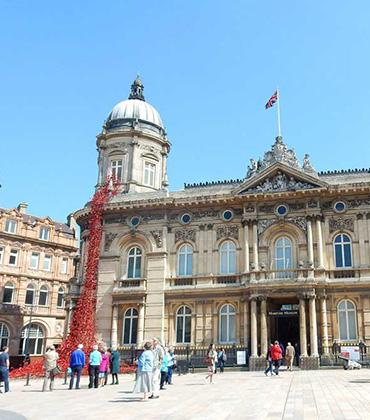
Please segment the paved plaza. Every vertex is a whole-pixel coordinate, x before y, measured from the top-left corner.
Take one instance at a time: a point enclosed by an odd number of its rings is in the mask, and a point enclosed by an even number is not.
[[[159,399],[141,403],[139,396],[131,393],[134,383],[132,374],[120,376],[120,386],[107,386],[101,389],[87,390],[87,377],[82,380],[83,389],[69,392],[61,379],[57,380],[55,392],[41,393],[42,380],[33,380],[30,387],[24,387],[25,381],[11,381],[12,393],[0,395],[0,420],[16,420],[103,419],[203,419],[254,419],[258,420],[293,419],[370,419],[370,371],[319,370],[321,371],[308,371],[282,372],[280,377],[265,377],[261,372],[244,372],[228,371],[224,375],[216,374],[214,386],[204,384],[203,380],[204,374],[200,372],[179,377],[175,376],[175,384],[162,391]]]

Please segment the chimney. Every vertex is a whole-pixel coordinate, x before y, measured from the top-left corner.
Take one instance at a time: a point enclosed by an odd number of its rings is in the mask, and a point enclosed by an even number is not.
[[[76,220],[74,216],[74,213],[72,213],[67,216],[67,223],[69,227],[73,229],[75,233],[75,237],[77,237],[77,233],[78,227]]]
[[[27,213],[27,210],[28,204],[24,202],[22,202],[18,205],[17,209],[20,213],[25,214]]]

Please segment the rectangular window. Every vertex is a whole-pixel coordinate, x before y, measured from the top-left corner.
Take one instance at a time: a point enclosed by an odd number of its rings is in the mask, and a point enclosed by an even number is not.
[[[11,249],[9,259],[9,265],[13,266],[17,266],[18,258],[18,250],[14,249]]]
[[[51,267],[51,263],[52,257],[51,255],[45,255],[44,261],[43,268],[45,271],[50,271]]]
[[[0,264],[3,264],[3,258],[4,252],[4,248],[0,248]]]
[[[149,186],[154,187],[155,181],[155,165],[148,162],[145,162],[144,165],[144,184]]]
[[[5,232],[9,233],[16,234],[17,226],[17,222],[14,220],[8,219],[7,221],[6,219]]]
[[[27,288],[26,292],[25,303],[27,305],[33,305],[34,301],[34,289],[32,288]]]
[[[118,160],[114,161],[111,161],[111,173],[118,181],[122,181],[122,173],[123,167],[122,160]]]
[[[50,229],[43,227],[42,228],[41,226],[40,231],[39,239],[43,240],[48,241],[50,236]]]
[[[61,265],[61,274],[65,274],[67,273],[68,263],[68,258],[64,257],[63,257]]]
[[[39,261],[39,254],[33,252],[31,255],[30,268],[37,269],[38,269]]]

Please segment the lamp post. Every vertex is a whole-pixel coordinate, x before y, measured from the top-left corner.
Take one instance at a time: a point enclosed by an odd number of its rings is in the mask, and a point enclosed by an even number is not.
[[[26,341],[25,346],[24,355],[27,356],[29,347],[29,343],[31,328],[33,312],[36,305],[38,301],[39,294],[38,290],[36,290],[32,303],[31,308],[29,321],[29,325],[28,325]]]

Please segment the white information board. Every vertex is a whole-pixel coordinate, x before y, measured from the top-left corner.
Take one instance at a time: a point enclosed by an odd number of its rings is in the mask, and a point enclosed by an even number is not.
[[[350,359],[355,361],[360,360],[360,350],[359,346],[341,346],[341,355]]]
[[[237,351],[237,365],[245,365],[246,363],[246,352],[244,351]]]

